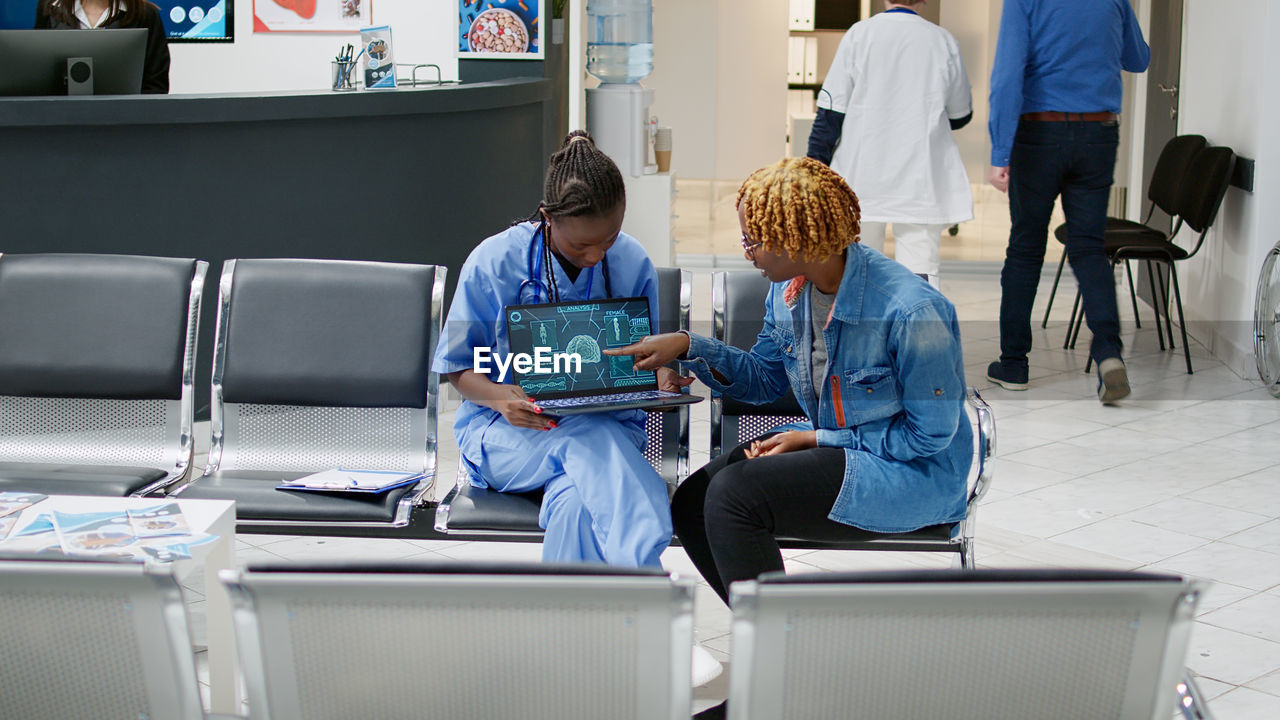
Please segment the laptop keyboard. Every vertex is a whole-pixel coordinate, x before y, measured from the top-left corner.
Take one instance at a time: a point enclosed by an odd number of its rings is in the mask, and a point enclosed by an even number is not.
[[[537,400],[539,407],[550,408],[576,407],[587,405],[598,405],[639,401],[659,400],[668,398],[679,397],[681,393],[657,390],[649,390],[645,391],[630,392],[545,400]]]

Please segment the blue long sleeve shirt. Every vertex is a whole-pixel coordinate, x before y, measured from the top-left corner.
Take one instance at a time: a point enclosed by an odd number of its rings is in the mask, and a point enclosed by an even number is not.
[[[1019,119],[1023,113],[1043,111],[1081,112],[1120,111],[1122,99],[1121,71],[1142,72],[1148,67],[1151,54],[1128,0],[1004,0],[996,54],[991,75],[989,130],[992,145],[991,165],[1007,168]]]

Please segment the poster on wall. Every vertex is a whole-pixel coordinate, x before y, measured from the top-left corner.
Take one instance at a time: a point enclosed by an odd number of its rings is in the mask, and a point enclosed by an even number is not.
[[[253,0],[253,24],[255,33],[280,32],[357,32],[362,28],[371,25],[372,0]]]
[[[541,38],[541,29],[545,23],[542,17],[543,0],[459,0],[459,59],[542,59],[544,55]]]

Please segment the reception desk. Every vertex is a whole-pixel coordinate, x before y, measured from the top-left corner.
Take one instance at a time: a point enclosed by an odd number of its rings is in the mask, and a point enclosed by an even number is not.
[[[207,408],[217,277],[223,259],[241,257],[309,257],[433,263],[449,266],[448,299],[466,255],[481,239],[532,213],[539,201],[545,164],[551,151],[552,83],[544,78],[517,78],[490,82],[380,91],[59,98],[0,98],[0,252],[99,252],[195,257],[212,263],[204,298],[197,381],[197,408]]]

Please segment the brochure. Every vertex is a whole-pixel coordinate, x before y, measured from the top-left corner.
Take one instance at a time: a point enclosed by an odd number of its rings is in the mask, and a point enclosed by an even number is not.
[[[415,483],[423,477],[423,473],[409,473],[398,471],[378,471],[333,469],[287,481],[276,487],[283,490],[294,490],[374,494],[384,492],[394,488]]]
[[[361,28],[364,80],[365,89],[396,89],[396,77],[390,26]]]
[[[4,540],[12,529],[16,524],[18,519],[16,515],[0,516],[0,540]]]
[[[53,516],[53,524],[63,551],[66,555],[79,555],[128,554],[128,552],[120,553],[121,549],[132,544],[136,539],[126,513],[120,512],[73,514],[54,511]]]
[[[15,515],[26,508],[46,498],[46,495],[35,493],[13,492],[0,492],[0,517]]]
[[[169,536],[190,535],[190,529],[176,501],[148,508],[139,508],[127,510],[129,521],[135,536],[141,538]]]

